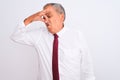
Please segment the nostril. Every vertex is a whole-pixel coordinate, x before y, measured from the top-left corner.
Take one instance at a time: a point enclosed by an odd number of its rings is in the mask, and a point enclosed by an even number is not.
[[[43,18],[44,19],[45,19],[44,15]]]

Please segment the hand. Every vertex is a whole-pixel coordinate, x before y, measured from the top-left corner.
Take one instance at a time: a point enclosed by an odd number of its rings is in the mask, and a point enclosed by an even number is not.
[[[30,16],[24,20],[25,25],[27,25],[34,21],[41,21],[45,23],[49,22],[48,21],[48,17],[44,14],[46,14],[46,11],[44,10],[39,12],[38,12]]]

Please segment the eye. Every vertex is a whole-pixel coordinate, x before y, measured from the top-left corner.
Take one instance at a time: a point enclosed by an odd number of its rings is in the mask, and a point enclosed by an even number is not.
[[[49,18],[51,18],[51,16],[46,16]]]

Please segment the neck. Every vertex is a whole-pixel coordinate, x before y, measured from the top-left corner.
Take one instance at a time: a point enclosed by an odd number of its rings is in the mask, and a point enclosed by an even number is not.
[[[57,33],[63,29],[64,25],[63,23],[59,28],[57,28],[55,32],[51,33],[53,34]]]

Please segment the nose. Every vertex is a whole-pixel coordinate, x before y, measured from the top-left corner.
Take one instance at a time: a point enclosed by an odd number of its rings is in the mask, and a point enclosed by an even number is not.
[[[41,16],[41,17],[43,21],[43,22],[47,23],[48,21],[48,19],[46,15],[45,15]]]

